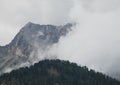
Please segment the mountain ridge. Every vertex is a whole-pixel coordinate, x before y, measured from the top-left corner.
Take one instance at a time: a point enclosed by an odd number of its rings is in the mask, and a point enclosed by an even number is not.
[[[38,55],[37,56],[39,49],[41,52],[41,53],[47,50],[47,48],[58,42],[61,36],[64,36],[71,30],[72,24],[67,24],[62,26],[48,25],[43,25],[35,24],[31,22],[28,23],[23,27],[22,28],[12,41],[7,45],[5,46],[1,46],[0,49],[0,74],[1,74],[6,70],[9,68],[16,68],[25,64],[28,65],[26,64],[31,64],[33,63],[33,59],[32,61],[33,57],[37,62]],[[44,57],[40,56],[38,56],[42,58]]]

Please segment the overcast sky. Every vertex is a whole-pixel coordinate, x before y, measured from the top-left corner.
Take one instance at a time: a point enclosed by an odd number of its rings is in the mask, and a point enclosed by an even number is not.
[[[28,22],[30,21],[35,23],[42,24],[56,24],[58,25],[66,23],[70,21],[68,16],[72,6],[73,5],[72,0],[0,0],[0,45],[4,45],[9,43],[18,32],[21,28],[23,26]]]
[[[120,0],[0,0],[0,45],[4,45],[9,43],[14,37],[21,28],[23,26],[29,21],[40,24],[53,24],[57,25],[64,24],[68,22],[75,22],[77,23],[76,27],[73,27],[73,31],[70,33],[65,37],[61,38],[59,43],[52,48],[53,49],[52,51],[61,58],[63,59],[67,59],[78,63],[83,65],[87,65],[88,67],[93,68],[99,71],[111,73],[115,74],[120,73],[119,65],[120,65],[119,61],[120,59]]]

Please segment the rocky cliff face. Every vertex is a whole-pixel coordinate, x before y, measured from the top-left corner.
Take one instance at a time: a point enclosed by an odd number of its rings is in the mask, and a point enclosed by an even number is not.
[[[39,51],[43,52],[47,49],[54,44],[58,42],[61,36],[65,36],[71,29],[70,29],[72,25],[73,24],[67,24],[63,26],[46,25],[42,25],[36,24],[29,22],[29,23],[25,25],[15,37],[9,45],[4,46],[0,47],[0,74],[3,74],[1,73],[9,71],[13,68],[18,68],[23,65],[26,64],[26,65],[31,63],[32,65],[33,61],[34,60],[30,60],[33,59],[37,60],[38,53],[37,53],[39,48]],[[38,56],[42,59],[43,56]]]

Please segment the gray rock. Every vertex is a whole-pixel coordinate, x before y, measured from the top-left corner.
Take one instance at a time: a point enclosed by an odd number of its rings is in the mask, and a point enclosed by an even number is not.
[[[70,28],[72,27],[72,23],[71,25],[70,23],[63,26],[46,25],[42,25],[36,24],[30,22],[26,24],[15,37],[10,44],[9,44],[5,46],[0,46],[0,74],[1,74],[10,70],[12,70],[12,68],[18,68],[23,64],[25,64],[29,62],[29,63],[33,63],[31,59],[36,58],[37,54],[37,50],[40,49],[41,51],[41,52],[45,50],[49,47],[58,42],[61,36],[65,36],[71,29]],[[40,57],[42,57],[41,55]]]

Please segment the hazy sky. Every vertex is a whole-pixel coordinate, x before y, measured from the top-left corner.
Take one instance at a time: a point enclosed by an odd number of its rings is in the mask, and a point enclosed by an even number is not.
[[[105,72],[116,75],[118,74],[116,73],[120,74],[119,64],[120,56],[120,0],[0,0],[0,12],[1,10],[0,17],[0,45],[4,45],[8,43],[12,40],[15,35],[21,28],[25,24],[30,21],[33,22],[40,24],[54,24],[58,25],[63,24],[69,22],[75,22],[77,23],[76,27],[73,27],[73,31],[70,33],[65,37],[61,38],[59,43],[52,48],[53,53],[55,53],[62,59],[67,59],[78,63],[83,65],[87,65],[87,66],[103,72]]]
[[[10,42],[16,34],[21,28],[23,26],[28,22],[30,21],[35,23],[44,24],[55,24],[60,25],[58,24],[63,24],[70,21],[68,16],[71,8],[73,4],[72,1],[73,0],[0,0],[0,45],[4,45]]]

